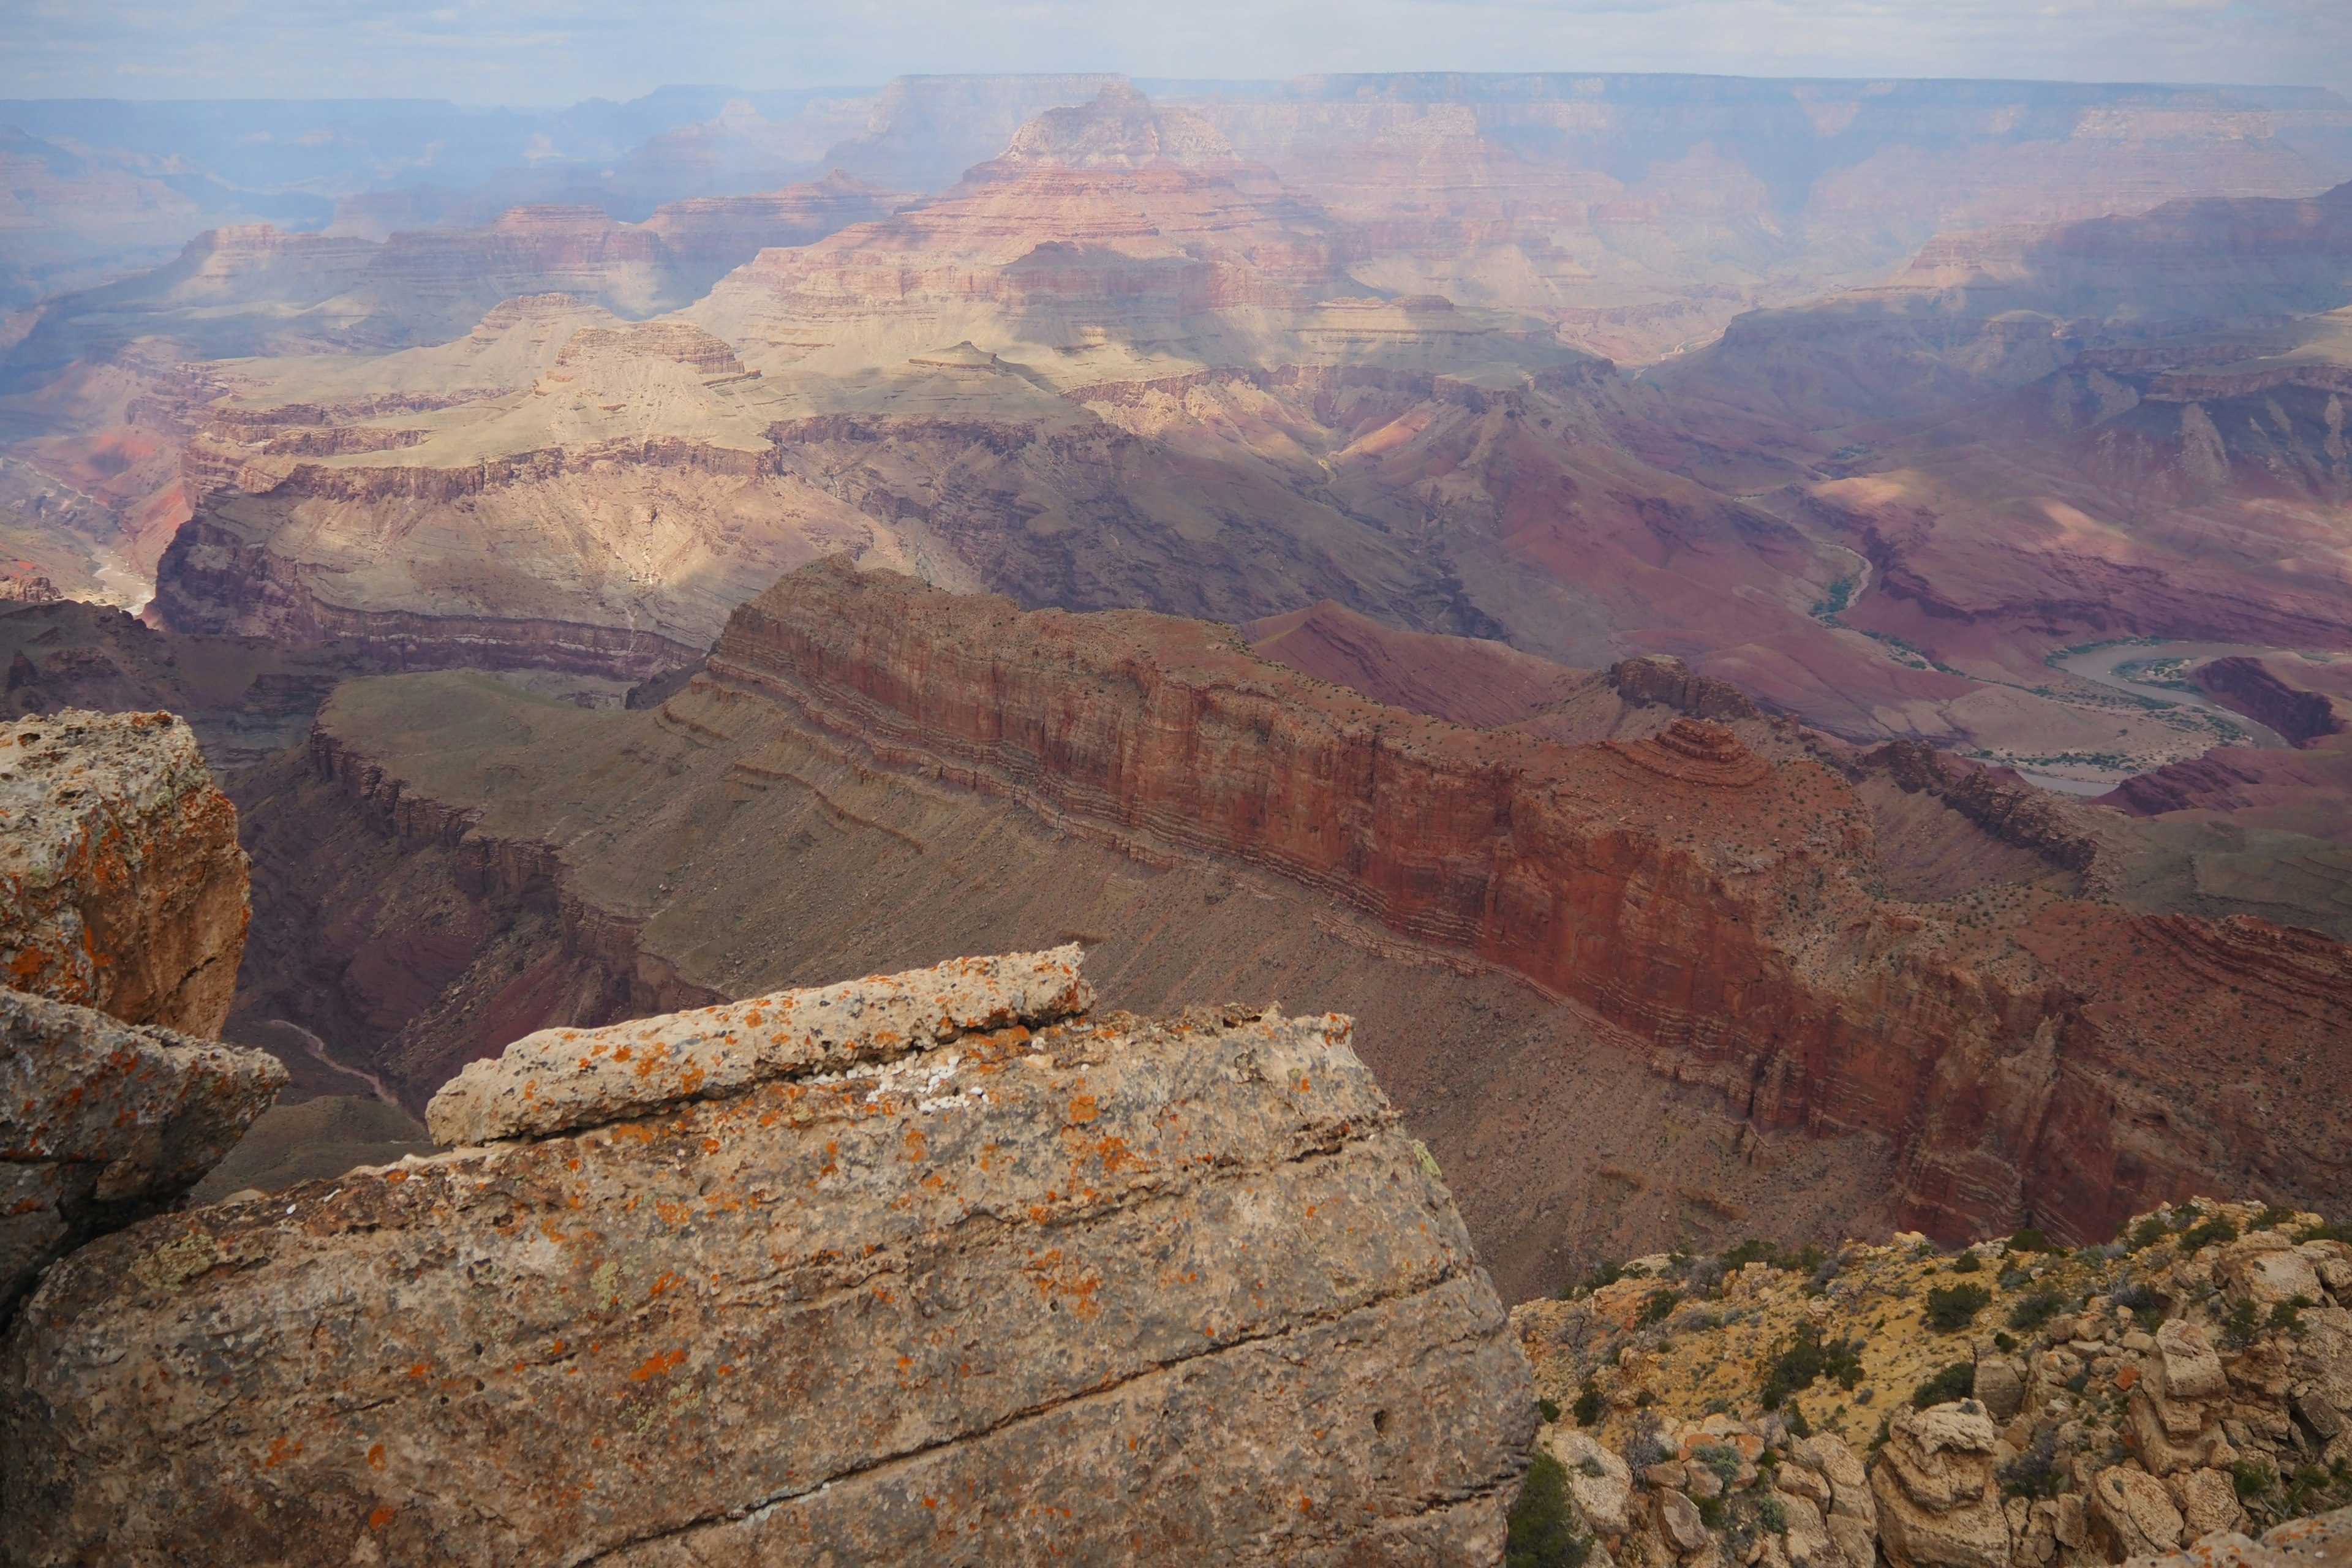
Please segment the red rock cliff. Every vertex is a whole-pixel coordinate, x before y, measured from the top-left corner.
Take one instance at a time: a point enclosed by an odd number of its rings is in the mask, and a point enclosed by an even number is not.
[[[1257,660],[1228,629],[1139,612],[1024,614],[1002,598],[952,596],[835,560],[803,569],[736,612],[701,681],[784,702],[888,764],[1019,799],[1064,826],[1158,860],[1194,853],[1233,856],[1282,872],[1422,938],[1473,950],[1624,1026],[1663,1073],[1719,1088],[1738,1111],[1767,1123],[1875,1131],[1898,1147],[1905,1221],[1954,1237],[2033,1219],[2069,1236],[2103,1240],[2136,1208],[2254,1172],[2284,1195],[2333,1203],[2352,1190],[2345,1111],[2296,1090],[2352,1068],[2352,955],[2332,943],[2244,921],[2145,920],[2107,905],[2022,889],[1996,905],[1900,905],[1875,899],[1870,818],[1843,777],[1817,761],[1767,763],[1719,727],[1687,718],[1649,742],[1570,747],[1422,719]]]

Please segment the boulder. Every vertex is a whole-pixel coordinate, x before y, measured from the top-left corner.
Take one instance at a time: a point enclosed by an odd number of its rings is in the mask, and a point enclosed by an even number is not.
[[[1829,1534],[1827,1522],[1817,1501],[1805,1494],[1782,1490],[1779,1497],[1786,1517],[1786,1555],[1799,1568],[1839,1568],[1840,1551]]]
[[[246,858],[238,846],[236,809],[214,784],[189,725],[171,713],[104,713],[68,710],[0,725],[0,980],[20,990],[97,1009],[131,1024],[152,1024],[198,1036],[216,1036],[229,1007],[249,916]]]
[[[0,989],[0,1321],[5,1321],[48,1264],[97,1234],[133,1222],[177,1200],[226,1154],[289,1079],[285,1067],[265,1053],[200,1040],[158,1027],[131,1026],[89,1008]]]
[[[1094,1560],[1163,1563],[1494,1562],[1537,1423],[1532,1379],[1451,1199],[1348,1044],[1349,1022],[1224,1009],[1163,1023],[1129,1017],[918,1035],[900,1047],[845,1030],[818,1062],[579,1128],[358,1171],[261,1199],[158,1217],[91,1244],[57,1265],[0,1355],[0,1560],[656,1563]],[[908,977],[835,1003],[896,1033]],[[595,1062],[616,1055],[618,1037],[583,1030],[566,1046]]]
[[[2204,1468],[2177,1474],[2165,1479],[2164,1487],[2183,1518],[2185,1532],[2193,1537],[2236,1530],[2244,1521],[2231,1475],[2218,1469]]]
[[[1543,1428],[1541,1442],[1565,1469],[1572,1496],[1590,1528],[1598,1535],[1611,1538],[1623,1535],[1632,1528],[1632,1476],[1629,1467],[1617,1454],[1585,1433],[1573,1427],[1553,1425]]]
[[[1899,1408],[1890,1422],[1887,1440],[1871,1474],[1881,1542],[1895,1568],[2008,1568],[2011,1536],[1994,1473],[1995,1426],[1978,1401],[1967,1400],[1920,1410]]]
[[[2110,1559],[2169,1552],[2180,1544],[2184,1521],[2161,1482],[2143,1470],[2121,1465],[2097,1473],[2087,1489],[2087,1507],[2094,1535],[2108,1547]]]
[[[1710,1548],[1714,1543],[1696,1504],[1685,1494],[1669,1488],[1654,1492],[1656,1532],[1677,1553],[1685,1557]]]
[[[2170,1397],[2183,1401],[2226,1397],[2229,1384],[2219,1356],[2202,1328],[2180,1319],[2164,1322],[2154,1335],[2165,1388]]]
[[[2023,1406],[2026,1392],[2026,1378],[2017,1363],[1988,1345],[1979,1347],[1976,1359],[1972,1393],[1996,1422],[2004,1423],[2015,1417]]]
[[[2277,1230],[2258,1231],[2225,1247],[2215,1265],[2215,1278],[2231,1301],[2250,1301],[2259,1307],[2300,1300],[2313,1304],[2321,1300],[2324,1288],[2314,1261]]]

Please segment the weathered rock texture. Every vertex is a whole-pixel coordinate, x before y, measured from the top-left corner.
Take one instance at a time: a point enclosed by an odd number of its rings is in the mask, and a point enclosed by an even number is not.
[[[0,1360],[0,1555],[14,1560],[228,1558],[295,1563],[366,1562],[730,1563],[838,1561],[1493,1562],[1535,1419],[1525,1364],[1433,1166],[1408,1143],[1335,1015],[1292,1020],[1231,1008],[1159,1024],[1121,1015],[1049,1026],[918,1031],[890,1062],[878,1037],[717,1098],[311,1184],[272,1199],[163,1217],[82,1249],[54,1274]],[[1015,962],[989,1016],[1021,1007],[1039,956]],[[903,995],[954,975],[877,987],[881,1024],[896,1034]]]
[[[44,1267],[91,1236],[128,1224],[178,1198],[226,1154],[287,1080],[285,1069],[268,1056],[150,1026],[130,1026],[88,1008],[0,989],[0,1321],[5,1321]]]
[[[2352,1246],[2313,1214],[2203,1200],[2137,1218],[2115,1245],[2063,1254],[2032,1248],[2032,1237],[1979,1243],[1955,1259],[1907,1235],[1883,1247],[1849,1245],[1832,1258],[1759,1262],[1659,1256],[1623,1265],[1623,1277],[1570,1300],[1526,1303],[1512,1314],[1542,1391],[1563,1410],[1538,1439],[1573,1470],[1589,1458],[1573,1488],[1585,1520],[1619,1562],[1724,1561],[1864,1568],[1881,1561],[1916,1568],[2081,1568],[2192,1549],[2190,1561],[2268,1561],[2240,1535],[2352,1502],[2352,1441],[2336,1400],[2352,1395]],[[1672,1500],[1688,1488],[1719,1502],[1697,1536],[1673,1534]],[[1983,1306],[1940,1320],[1921,1308],[1969,1285],[1985,1292]],[[1630,1500],[1609,1478],[1631,1471]]]
[[[515,1041],[495,1060],[471,1063],[432,1100],[427,1126],[442,1144],[477,1143],[606,1122],[674,1101],[735,1095],[760,1079],[841,1070],[980,1030],[1054,1023],[1087,1010],[1093,994],[1077,976],[1082,950],[1075,943],[1041,954],[955,960],[932,969],[761,997],[594,1030],[547,1029]]]
[[[109,714],[71,710],[0,726],[0,973],[17,988],[93,1007],[133,1024],[151,1023],[205,1036],[216,1034],[229,1008],[248,916],[246,863],[237,843],[236,810],[214,784],[187,723],[168,712]]]

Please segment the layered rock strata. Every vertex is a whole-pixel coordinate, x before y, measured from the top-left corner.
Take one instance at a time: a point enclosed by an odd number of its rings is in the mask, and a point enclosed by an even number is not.
[[[736,612],[697,685],[780,704],[876,763],[1018,801],[1048,820],[1160,865],[1202,852],[1259,865],[1421,940],[1465,949],[1592,1008],[1643,1043],[1657,1070],[1722,1090],[1745,1120],[1825,1130],[1868,1129],[1897,1143],[1899,1214],[1946,1237],[2031,1216],[2071,1236],[2107,1234],[2133,1207],[2238,1167],[2318,1201],[2347,1192],[2343,1109],[2283,1092],[2306,1073],[2340,1074],[2352,1018],[2352,952],[2248,919],[2143,918],[2045,889],[2009,889],[1967,909],[1892,904],[1880,898],[1869,813],[1836,770],[1809,756],[1770,763],[1718,724],[1685,717],[1644,740],[1562,747],[1509,731],[1471,731],[1382,708],[1255,660],[1228,634],[1140,613],[1023,615],[1003,599],[954,596],[836,561],[806,567]],[[2015,833],[2063,855],[2074,847],[1990,783],[1937,774],[1940,787]],[[2228,1055],[2221,1029],[2268,1038],[2280,1085],[2217,1091],[2249,1070]]]
[[[249,914],[245,858],[237,845],[236,811],[215,785],[186,721],[165,712],[106,714],[69,710],[0,725],[0,972],[16,988],[92,1007],[134,1024],[151,1023],[203,1036],[216,1035],[229,1008]]]
[[[226,1154],[288,1079],[286,1070],[267,1055],[154,1027],[128,1026],[90,1009],[0,989],[0,1322],[5,1322],[47,1266],[90,1237],[141,1218],[177,1200]]]
[[[1336,1016],[1295,1019],[1244,1009],[1045,1023],[1084,999],[1062,955],[1038,954],[746,1004],[710,1064],[743,1069],[722,1094],[709,1078],[657,1106],[613,1101],[595,1063],[679,1040],[684,1020],[572,1037],[590,1086],[537,1137],[494,1142],[148,1223],[76,1253],[37,1298],[0,1358],[0,1554],[36,1561],[87,1555],[519,1562],[1034,1561],[1111,1554],[1140,1562],[1494,1562],[1534,1420],[1524,1363],[1433,1164],[1406,1140]],[[799,1045],[820,1000],[851,1019],[814,1058]],[[539,1041],[498,1069],[528,1084],[561,1062]]]
[[[1623,1265],[1622,1277],[1571,1300],[1522,1305],[1513,1321],[1560,1418],[1542,1429],[1542,1446],[1587,1479],[1575,1489],[1584,1520],[1617,1560],[1664,1564],[1727,1561],[1865,1568],[1880,1559],[1909,1568],[2084,1568],[2093,1563],[2271,1562],[2250,1538],[2344,1540],[2345,1513],[2325,1524],[2304,1516],[2352,1504],[2352,1441],[2335,1400],[2352,1391],[2352,1245],[2314,1214],[2204,1200],[2137,1217],[2115,1244],[2068,1254],[2041,1250],[2030,1233],[1945,1257],[1914,1235],[1822,1259],[1656,1257]],[[1681,1520],[1677,1496],[1705,1501],[1709,1517]]]

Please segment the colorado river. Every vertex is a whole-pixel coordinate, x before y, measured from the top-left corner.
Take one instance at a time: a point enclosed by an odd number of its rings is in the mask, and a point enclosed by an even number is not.
[[[2235,656],[2263,658],[2292,656],[2293,650],[2242,645],[2179,641],[2110,645],[2071,655],[2058,660],[2058,668],[2087,679],[2134,695],[2196,709],[2220,717],[2248,734],[2252,743],[2260,749],[2289,750],[2288,742],[2273,730],[2219,703],[2202,692],[2139,683],[2116,674],[2117,666],[2159,659],[2199,659]]]

